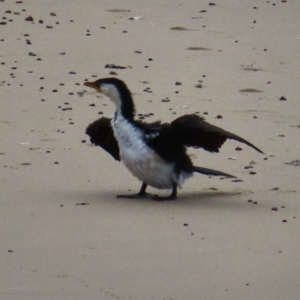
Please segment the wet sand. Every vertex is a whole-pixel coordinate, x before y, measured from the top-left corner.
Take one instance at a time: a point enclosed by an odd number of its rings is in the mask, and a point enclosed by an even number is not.
[[[0,185],[0,298],[9,300],[124,299],[128,300],[225,299],[298,299],[300,268],[299,240],[300,124],[299,84],[300,64],[299,1],[259,1],[256,7],[253,1],[200,2],[194,0],[183,3],[176,1],[49,1],[1,1],[0,5],[1,18],[0,27],[0,135]],[[199,112],[209,122],[244,137],[264,151],[265,156],[238,142],[226,141],[218,155],[190,149],[195,164],[236,175],[240,181],[224,180],[196,175],[185,184],[176,201],[162,202],[139,200],[117,199],[115,195],[138,191],[140,184],[124,167],[99,148],[91,145],[85,133],[86,126],[101,116],[110,116],[115,109],[108,99],[83,86],[83,81],[110,76],[117,77],[125,81],[133,93],[138,113],[148,121],[170,121],[183,114]],[[153,193],[166,194],[170,191],[148,190]],[[123,68],[110,68],[112,64]]]

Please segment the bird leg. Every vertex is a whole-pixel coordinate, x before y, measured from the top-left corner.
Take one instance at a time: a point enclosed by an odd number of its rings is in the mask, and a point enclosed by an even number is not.
[[[147,184],[143,182],[143,183],[139,192],[140,193],[129,195],[117,195],[117,198],[124,198],[133,199],[146,198],[151,197],[154,195],[147,193],[146,192]]]
[[[157,195],[155,195],[152,199],[156,201],[164,201],[175,200],[177,197],[177,184],[175,183],[173,183],[171,195],[166,197],[160,197]]]

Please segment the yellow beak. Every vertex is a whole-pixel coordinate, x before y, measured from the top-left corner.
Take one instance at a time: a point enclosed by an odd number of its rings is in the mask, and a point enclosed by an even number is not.
[[[84,85],[85,86],[91,87],[92,88],[99,92],[101,92],[101,90],[98,84],[94,82],[85,82]]]

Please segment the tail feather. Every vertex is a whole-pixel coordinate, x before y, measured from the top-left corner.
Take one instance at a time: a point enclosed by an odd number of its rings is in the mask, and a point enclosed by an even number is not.
[[[232,178],[236,178],[237,177],[223,172],[207,168],[200,167],[196,166],[194,166],[193,169],[194,172],[197,172],[205,175],[212,176],[223,176]]]

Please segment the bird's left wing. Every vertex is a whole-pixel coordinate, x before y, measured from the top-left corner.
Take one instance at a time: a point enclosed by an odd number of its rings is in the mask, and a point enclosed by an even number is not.
[[[219,152],[219,149],[227,139],[232,139],[246,144],[261,153],[264,153],[255,146],[246,140],[236,135],[211,124],[207,123],[204,118],[194,114],[192,115],[185,115],[178,118],[174,120],[171,124],[173,130],[177,137],[185,146],[190,147],[200,147],[210,152]]]
[[[111,155],[115,160],[120,161],[119,148],[117,141],[114,136],[110,121],[112,121],[108,118],[104,117],[95,121],[88,126],[86,130],[86,133],[90,138],[91,143],[101,147]]]

